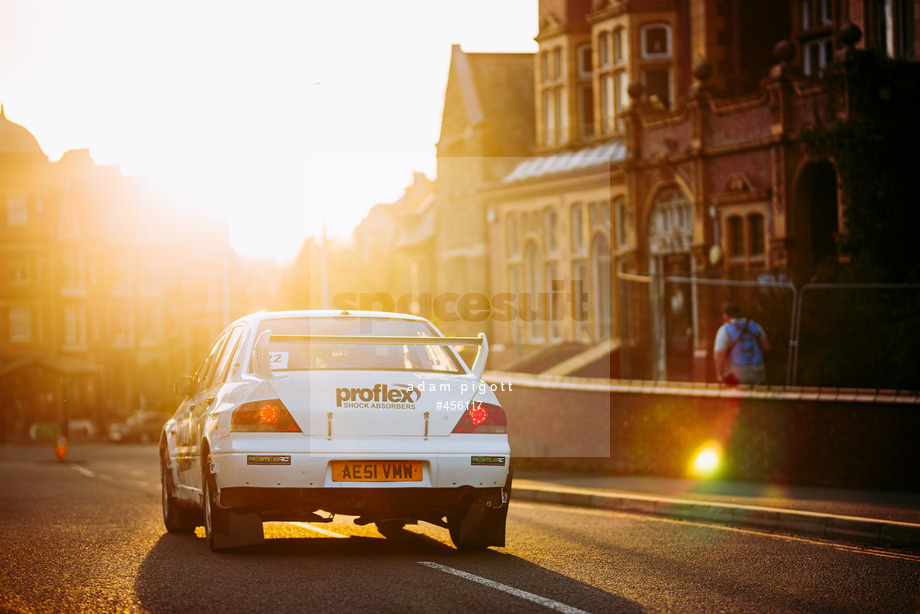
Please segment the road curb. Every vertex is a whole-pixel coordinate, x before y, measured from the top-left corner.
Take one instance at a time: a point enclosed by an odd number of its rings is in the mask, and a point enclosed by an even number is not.
[[[611,493],[580,489],[528,486],[513,486],[512,500],[576,506],[657,516],[673,519],[716,524],[809,537],[813,537],[878,546],[920,551],[920,524],[907,523],[802,511],[698,501],[629,494]]]

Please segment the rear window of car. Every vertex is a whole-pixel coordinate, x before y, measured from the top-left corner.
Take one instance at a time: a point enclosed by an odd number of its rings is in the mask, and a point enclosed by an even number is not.
[[[447,346],[433,345],[383,344],[370,342],[314,343],[306,339],[290,339],[299,336],[347,336],[366,337],[373,336],[396,337],[435,338],[441,336],[426,322],[389,318],[329,317],[325,318],[290,318],[267,320],[261,322],[256,338],[265,330],[271,330],[272,338],[269,347],[269,361],[273,371],[320,370],[379,370],[465,373],[455,354]],[[276,339],[280,336],[288,336],[288,339]]]

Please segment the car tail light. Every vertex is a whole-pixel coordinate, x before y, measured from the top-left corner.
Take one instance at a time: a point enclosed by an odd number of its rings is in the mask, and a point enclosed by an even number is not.
[[[240,406],[233,411],[231,419],[231,431],[236,432],[302,432],[286,407],[279,399],[246,403]]]
[[[506,414],[500,406],[492,404],[473,401],[470,404],[451,433],[507,433],[507,428]]]

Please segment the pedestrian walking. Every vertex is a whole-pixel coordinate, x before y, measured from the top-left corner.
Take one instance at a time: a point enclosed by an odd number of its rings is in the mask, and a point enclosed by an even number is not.
[[[735,303],[727,303],[723,309],[723,323],[715,337],[714,354],[716,373],[722,383],[728,385],[744,384],[749,385],[766,384],[764,353],[770,349],[770,344],[764,329],[754,321],[748,318],[742,318],[740,307]]]

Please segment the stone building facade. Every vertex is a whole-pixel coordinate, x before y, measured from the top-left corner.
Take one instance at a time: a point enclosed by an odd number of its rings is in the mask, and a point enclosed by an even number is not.
[[[507,356],[505,363],[526,370],[628,377],[703,381],[713,378],[711,348],[722,299],[747,297],[742,284],[753,281],[790,286],[807,282],[822,259],[836,257],[836,240],[844,225],[833,161],[814,157],[801,141],[801,132],[824,113],[822,72],[852,49],[876,48],[897,59],[917,59],[920,4],[914,0],[790,0],[779,3],[714,0],[540,0],[538,51],[532,62],[535,148],[505,175],[477,178],[489,231],[488,266],[492,295],[510,295],[515,317],[490,318],[491,336]],[[739,282],[738,286],[700,287],[715,280]],[[843,34],[856,24],[864,36]]]

